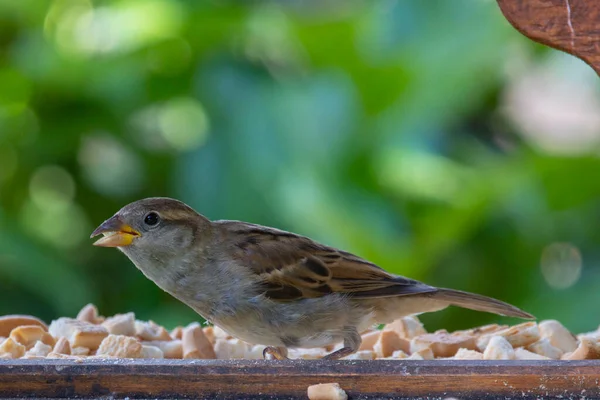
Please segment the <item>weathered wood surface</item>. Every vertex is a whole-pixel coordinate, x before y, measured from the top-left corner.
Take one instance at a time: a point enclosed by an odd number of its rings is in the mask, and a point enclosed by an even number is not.
[[[145,360],[93,360],[82,362],[67,360],[17,360],[0,362],[0,397],[87,398],[238,398],[242,399],[271,398],[281,399],[306,398],[307,386],[318,383],[337,382],[345,389],[351,399],[393,398],[398,399],[442,399],[450,397],[461,399],[501,399],[508,398],[531,399],[585,399],[600,398],[600,361],[460,361],[452,360],[420,361],[387,360],[369,361],[307,361]]]
[[[513,26],[526,36],[535,41],[566,52],[578,57],[586,62],[600,75],[600,1],[596,0],[497,0],[504,15]]]

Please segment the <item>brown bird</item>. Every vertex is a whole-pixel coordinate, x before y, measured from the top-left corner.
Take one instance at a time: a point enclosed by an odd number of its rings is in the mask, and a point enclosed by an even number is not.
[[[438,288],[407,278],[389,273],[378,266],[355,255],[316,242],[306,237],[276,229],[244,222],[223,220],[211,221],[180,201],[168,198],[147,198],[129,204],[99,226],[90,237],[105,234],[94,245],[118,248],[151,280],[161,288],[193,309],[205,319],[245,342],[269,346],[265,351],[277,358],[284,358],[288,348],[322,347],[343,341],[343,347],[327,355],[326,359],[337,359],[350,355],[359,349],[361,342],[360,334],[376,324],[388,323],[404,316],[441,310],[451,305],[508,316],[532,319],[532,315],[504,302],[484,296],[451,289]]]

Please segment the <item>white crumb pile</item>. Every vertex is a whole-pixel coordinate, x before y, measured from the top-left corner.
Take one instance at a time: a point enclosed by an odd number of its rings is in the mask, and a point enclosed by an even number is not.
[[[244,359],[262,359],[264,346],[248,344],[232,337],[217,327],[203,327],[196,323],[170,331],[152,321],[138,321],[133,313],[118,314],[107,318],[100,316],[95,306],[87,304],[74,319],[63,317],[51,322],[49,327],[42,321],[32,316],[10,315],[0,317],[0,359],[26,359],[65,358],[83,361],[92,358]],[[600,359],[600,330],[574,335],[556,320],[528,322],[513,326],[493,324],[462,331],[448,332],[444,330],[427,333],[417,317],[405,317],[385,326],[382,330],[373,329],[362,334],[362,344],[359,351],[344,358],[348,360],[368,360],[389,359],[422,360],[444,359],[465,360],[570,360]],[[338,345],[327,348],[289,350],[289,358],[318,359],[342,346]],[[320,390],[334,390],[328,387]]]

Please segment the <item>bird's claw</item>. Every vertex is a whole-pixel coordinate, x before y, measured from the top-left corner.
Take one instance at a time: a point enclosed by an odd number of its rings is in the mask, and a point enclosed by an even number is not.
[[[263,358],[266,360],[288,360],[289,358],[284,354],[283,354],[282,350],[276,347],[268,346],[263,351]]]

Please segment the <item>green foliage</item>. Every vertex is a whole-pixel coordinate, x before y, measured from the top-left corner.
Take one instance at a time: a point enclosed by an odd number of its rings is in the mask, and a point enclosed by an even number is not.
[[[501,107],[511,81],[510,60],[530,59],[532,68],[545,60],[548,54],[520,35],[507,23],[494,2],[432,0],[425,2],[412,1],[252,2],[180,1],[0,0],[0,313],[33,313],[47,320],[73,314],[87,302],[95,302],[104,314],[129,311],[169,326],[198,319],[197,315],[155,287],[118,251],[91,247],[89,232],[125,204],[146,196],[173,196],[188,203],[210,218],[246,220],[294,231],[363,256],[389,270],[434,284],[481,293],[511,302],[543,318],[557,318],[575,330],[591,330],[600,322],[594,305],[600,301],[596,219],[600,214],[597,148],[567,156],[544,151],[530,143]],[[496,316],[454,309],[423,317],[429,328],[462,328],[498,320]],[[574,280],[566,287],[551,282],[556,272]],[[541,267],[544,253],[550,261],[546,273]],[[547,247],[564,241],[572,247]],[[578,271],[578,257],[583,257],[583,270]]]

